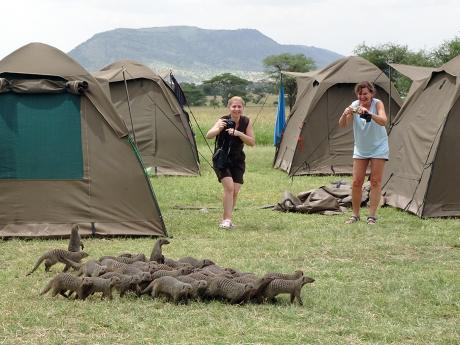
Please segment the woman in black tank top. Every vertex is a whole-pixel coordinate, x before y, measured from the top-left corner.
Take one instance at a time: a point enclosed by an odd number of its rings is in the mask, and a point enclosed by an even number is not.
[[[217,177],[223,188],[223,217],[219,227],[223,229],[231,229],[234,225],[232,222],[232,215],[236,204],[237,196],[243,183],[243,177],[245,170],[245,155],[243,150],[244,144],[251,146],[255,146],[255,137],[252,124],[249,118],[243,115],[244,106],[244,102],[241,97],[235,96],[228,100],[228,107],[230,114],[221,117],[208,132],[206,136],[209,139],[216,138],[216,148],[222,148],[227,158],[223,167],[214,167]]]

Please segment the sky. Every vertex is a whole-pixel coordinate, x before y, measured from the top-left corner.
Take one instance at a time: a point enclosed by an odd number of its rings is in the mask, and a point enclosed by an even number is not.
[[[3,0],[1,6],[2,30],[0,50],[0,59],[22,46],[31,42],[46,43],[67,52],[99,33],[117,28],[141,28],[186,25],[209,29],[237,29],[244,28],[255,29],[281,44],[297,44],[327,49],[343,55],[352,55],[355,48],[363,43],[370,46],[392,43],[406,46],[412,51],[436,49],[441,44],[460,35],[460,0],[388,0],[384,1],[360,0],[188,0],[10,0]]]

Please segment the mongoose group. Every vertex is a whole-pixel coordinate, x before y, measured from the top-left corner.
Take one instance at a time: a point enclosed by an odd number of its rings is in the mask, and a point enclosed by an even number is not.
[[[278,295],[289,294],[291,304],[296,300],[302,306],[301,292],[303,285],[315,282],[300,270],[291,273],[269,272],[260,277],[250,272],[243,272],[230,268],[222,267],[209,259],[199,259],[189,256],[175,260],[164,256],[162,246],[171,243],[165,238],[160,238],[155,242],[149,259],[143,254],[124,253],[117,256],[107,256],[82,262],[83,258],[88,257],[87,253],[79,250],[84,248],[78,233],[78,225],[72,227],[68,250],[53,249],[40,256],[31,271],[26,274],[31,275],[44,261],[46,273],[56,263],[65,264],[64,271],[54,276],[40,293],[41,296],[51,290],[53,296],[60,295],[67,298],[75,294],[75,298],[84,300],[94,294],[101,293],[101,298],[113,299],[112,289],[116,289],[122,298],[127,292],[139,296],[147,294],[154,298],[164,298],[175,303],[187,303],[191,300],[199,301],[218,300],[234,304],[275,302]],[[73,273],[67,273],[68,269],[73,269]]]

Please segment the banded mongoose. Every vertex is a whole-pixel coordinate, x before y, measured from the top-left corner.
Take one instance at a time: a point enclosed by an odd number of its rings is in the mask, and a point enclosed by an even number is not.
[[[172,299],[176,304],[182,301],[187,303],[189,299],[192,292],[192,287],[190,284],[184,283],[171,276],[163,276],[153,281],[143,292],[151,291],[151,297],[156,298],[162,296],[166,297],[170,300]]]
[[[227,269],[219,266],[215,264],[211,264],[204,267],[203,267],[202,271],[210,273],[214,275],[219,275],[224,276],[228,278],[233,278],[232,272]]]
[[[227,300],[232,304],[236,304],[241,303],[247,300],[249,296],[250,291],[255,288],[253,284],[241,284],[227,278],[215,278],[208,282],[208,287],[206,291],[207,296],[213,298],[221,298]]]
[[[154,261],[158,263],[163,263],[165,262],[165,258],[163,254],[162,253],[162,246],[170,243],[168,239],[164,238],[159,238],[155,243],[151,253],[150,260],[150,261]]]
[[[138,262],[133,262],[131,265],[142,270],[143,271],[152,273],[160,269],[173,270],[173,268],[163,264],[158,264],[157,262],[151,261],[146,262],[136,261]]]
[[[112,276],[111,278],[106,279],[99,277],[86,277],[82,278],[82,294],[84,298],[92,295],[97,292],[102,292],[101,300],[107,297],[110,301],[113,297],[112,293],[112,289],[116,284],[120,282],[120,278],[116,276]]]
[[[120,262],[116,260],[108,258],[101,260],[100,263],[107,266],[107,271],[119,272],[120,273],[131,275],[139,274],[143,272],[142,270],[134,266]]]
[[[205,293],[208,285],[207,281],[203,280],[197,280],[191,277],[186,275],[187,276],[180,276],[176,277],[176,279],[184,283],[189,283],[192,287],[191,298],[195,300],[201,300],[205,297]]]
[[[76,224],[72,226],[68,246],[68,251],[75,252],[79,252],[79,251],[84,249],[84,246],[82,242],[81,243],[81,238],[79,232],[79,228],[78,224]],[[63,272],[67,272],[69,270],[71,266],[70,264],[66,264],[63,270]]]
[[[187,275],[191,273],[192,273],[192,269],[183,267],[175,270],[161,270],[155,271],[152,275],[152,280],[154,280],[160,277],[165,276],[171,276],[175,277],[180,276]]]
[[[116,276],[121,280],[115,284],[115,289],[119,291],[120,298],[124,296],[126,292],[131,291],[135,292],[139,296],[141,292],[139,285],[141,281],[141,277],[138,275],[131,276],[116,272],[107,272],[101,276],[101,278],[108,279]]]
[[[178,261],[174,260],[170,258],[164,257],[164,264],[165,264],[171,267],[176,268],[182,267],[182,265],[185,264]]]
[[[209,275],[202,272],[193,272],[185,276],[190,277],[197,280],[203,280],[208,281],[213,278]]]
[[[98,261],[102,261],[106,259],[110,259],[123,263],[127,264],[131,264],[137,262],[141,262],[145,263],[145,255],[143,254],[138,254],[135,256],[128,257],[124,256],[104,256],[98,259],[100,260]]]
[[[178,260],[178,262],[185,263],[187,263],[191,265],[196,268],[202,268],[206,266],[213,265],[214,265],[214,262],[208,259],[197,259],[193,257],[189,256],[185,257],[183,257]]]
[[[248,293],[248,297],[247,300],[251,300],[253,301],[260,302],[266,288],[270,282],[274,280],[276,278],[270,277],[262,277],[262,278],[254,280],[253,282],[248,282],[253,285],[253,289]]]
[[[119,291],[120,297],[124,296],[126,292],[130,291],[134,292],[138,296],[140,296],[142,290],[141,289],[142,284],[146,286],[151,282],[151,278],[150,274],[146,272],[136,275],[128,275],[117,272],[107,272],[101,276],[101,278],[108,279],[114,276],[120,277],[120,283],[115,284],[115,288]]]
[[[68,247],[68,251],[77,252],[84,249],[84,246],[81,240],[81,238],[79,232],[79,225],[77,224],[71,228],[71,232]]]
[[[270,272],[265,274],[264,276],[267,277],[273,277],[277,279],[292,280],[296,280],[304,275],[303,271],[299,270],[297,270],[293,272],[295,273],[289,274],[274,272]]]
[[[82,292],[82,278],[73,275],[69,273],[65,273],[61,272],[51,279],[46,286],[40,293],[40,295],[47,293],[52,288],[52,296],[55,297],[58,293],[68,299],[68,295],[66,295],[66,292],[69,291],[69,297],[75,291],[77,298],[82,299],[86,299]]]
[[[88,254],[82,251],[78,252],[73,252],[62,249],[52,249],[41,256],[37,261],[33,269],[25,275],[29,275],[35,271],[40,265],[45,260],[45,271],[48,272],[51,266],[59,262],[67,265],[70,262],[78,264],[81,260],[83,258],[88,256]]]
[[[118,256],[118,257],[135,258],[136,258],[141,261],[146,261],[146,256],[142,253],[123,253],[119,255]]]
[[[80,267],[77,273],[77,277],[82,275],[85,277],[97,277],[107,272],[107,266],[103,265],[101,265],[98,261],[94,260],[88,260],[88,261],[80,265]]]
[[[246,274],[246,275],[235,277],[234,276],[233,280],[239,283],[245,284],[248,283],[253,283],[258,279],[259,279],[256,275],[252,274]]]
[[[304,285],[316,281],[312,278],[307,276],[303,276],[295,280],[277,279],[272,280],[266,287],[261,295],[265,300],[269,300],[273,301],[277,295],[282,293],[286,293],[290,294],[290,302],[293,303],[295,298],[298,300],[299,305],[303,305],[301,298],[301,290]]]

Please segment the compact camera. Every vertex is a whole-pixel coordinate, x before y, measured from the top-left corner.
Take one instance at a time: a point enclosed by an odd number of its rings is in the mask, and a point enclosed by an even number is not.
[[[236,124],[232,119],[224,119],[225,127],[228,128],[235,128]]]
[[[367,120],[366,121],[366,122],[370,122],[372,118],[371,114],[368,113],[368,112],[364,112],[366,113],[360,114],[360,118],[363,119]]]

